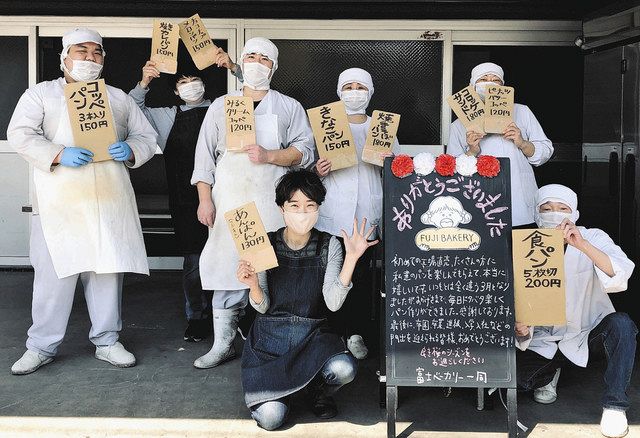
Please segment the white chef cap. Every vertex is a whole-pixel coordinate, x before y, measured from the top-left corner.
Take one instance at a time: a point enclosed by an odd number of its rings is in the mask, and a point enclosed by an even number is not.
[[[102,49],[103,58],[107,54],[104,50],[102,38],[98,32],[92,29],[86,28],[75,28],[65,33],[62,38],[62,44],[63,48],[60,57],[60,69],[64,71],[64,59],[67,57],[69,49],[72,45],[88,42],[92,42],[100,45]]]
[[[579,212],[577,209],[577,194],[572,190],[564,185],[556,184],[549,184],[539,188],[536,195],[535,215],[539,214],[539,207],[547,202],[560,202],[570,207],[572,211],[571,221],[575,223],[579,217]]]
[[[492,74],[498,76],[504,84],[504,72],[502,68],[498,65],[494,63],[489,62],[485,62],[478,65],[472,69],[470,80],[470,84],[473,85],[483,76],[487,74]]]
[[[278,55],[279,53],[277,48],[273,42],[266,38],[260,37],[255,37],[250,39],[246,42],[241,54],[240,58],[241,62],[245,55],[252,53],[257,53],[263,55],[267,57],[273,62],[272,73],[277,69],[278,65]]]
[[[372,78],[370,74],[365,70],[360,68],[350,68],[345,70],[339,75],[337,87],[337,93],[340,98],[341,94],[341,90],[344,85],[349,83],[356,82],[361,84],[367,87],[369,91],[369,97],[370,99],[374,91],[374,87]]]

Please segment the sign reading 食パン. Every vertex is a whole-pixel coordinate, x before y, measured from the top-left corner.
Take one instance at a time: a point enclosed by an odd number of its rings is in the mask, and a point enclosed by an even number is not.
[[[566,325],[566,305],[564,275],[564,241],[562,231],[555,229],[525,229],[521,230],[513,230],[513,264],[515,284],[516,321],[532,326],[561,326]]]

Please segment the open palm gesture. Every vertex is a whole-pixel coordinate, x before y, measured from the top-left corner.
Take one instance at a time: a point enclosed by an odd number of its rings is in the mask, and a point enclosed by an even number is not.
[[[344,242],[347,257],[351,256],[352,257],[357,258],[361,257],[368,248],[377,244],[379,240],[370,241],[366,240],[371,236],[375,229],[375,226],[369,228],[365,235],[367,219],[363,218],[361,226],[359,226],[357,218],[354,218],[353,229],[352,235],[349,238],[345,230],[341,230],[341,232]]]

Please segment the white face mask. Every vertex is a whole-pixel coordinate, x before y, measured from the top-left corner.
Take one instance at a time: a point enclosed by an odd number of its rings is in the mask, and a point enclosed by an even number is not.
[[[92,61],[74,60],[72,58],[72,70],[70,71],[65,68],[67,72],[75,81],[82,82],[91,81],[95,80],[99,78],[102,70],[103,69],[103,65],[96,63]]]
[[[495,82],[489,81],[482,81],[484,82],[479,82],[475,84],[475,88],[476,92],[480,95],[481,99],[484,101],[488,92],[487,89],[489,86],[500,85]]]
[[[177,86],[178,93],[181,99],[188,103],[196,102],[200,102],[204,96],[205,88],[203,82],[199,80],[195,80],[190,82],[181,84]]]
[[[318,210],[314,212],[292,212],[284,211],[283,215],[285,224],[296,234],[303,235],[309,232],[313,228],[316,223],[318,219],[319,212]]]
[[[562,212],[550,211],[548,212],[541,212],[537,214],[535,220],[538,227],[543,228],[556,228],[565,219],[572,220],[572,213]]]
[[[243,62],[242,71],[244,85],[255,90],[269,90],[270,86],[270,79],[271,69],[258,62]]]
[[[345,105],[347,114],[364,114],[367,107],[369,103],[369,92],[364,90],[345,90],[340,92],[340,97]]]

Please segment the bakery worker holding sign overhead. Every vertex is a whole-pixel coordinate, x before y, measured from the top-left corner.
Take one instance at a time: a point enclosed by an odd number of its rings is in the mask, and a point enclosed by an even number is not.
[[[41,82],[25,91],[16,107],[7,131],[7,137],[11,146],[34,167],[35,200],[31,225],[30,258],[34,271],[32,311],[33,323],[28,332],[27,351],[11,368],[12,374],[27,374],[52,361],[64,337],[73,302],[77,279],[81,279],[91,323],[89,338],[96,347],[95,357],[119,367],[135,366],[136,359],[118,340],[121,327],[121,296],[124,271],[148,274],[149,270],[135,199],[127,167],[139,167],[153,156],[156,147],[156,134],[134,101],[118,88],[106,87],[113,116],[118,140],[108,148],[111,160],[93,163],[93,152],[75,145],[64,93],[65,84],[95,80],[100,77],[105,57],[101,36],[94,30],[79,28],[66,33],[62,40],[63,48],[60,58],[64,76],[56,80]]]
[[[534,229],[534,202],[537,186],[532,166],[540,166],[548,161],[554,150],[551,142],[546,136],[540,124],[530,109],[526,105],[514,104],[514,120],[502,134],[485,134],[472,131],[467,132],[461,121],[456,119],[451,125],[447,153],[454,156],[464,154],[476,156],[483,154],[509,158],[511,175],[512,226],[526,225]],[[470,84],[474,86],[483,101],[487,93],[487,87],[494,85],[504,85],[504,73],[502,67],[493,63],[488,62],[477,65],[471,72]]]
[[[156,62],[149,60],[142,69],[142,78],[129,94],[141,109],[158,134],[158,144],[163,151],[169,194],[169,207],[173,221],[178,249],[184,258],[182,282],[185,301],[185,311],[188,323],[183,339],[190,342],[197,342],[207,337],[211,332],[211,324],[209,320],[211,295],[203,293],[199,271],[199,257],[208,236],[208,228],[197,220],[198,197],[196,188],[190,184],[194,165],[194,152],[202,121],[211,102],[205,98],[205,85],[202,77],[193,75],[184,69],[169,80],[173,91],[185,104],[168,107],[148,107],[145,102],[152,80],[161,77]],[[240,69],[230,60],[229,56],[222,48],[218,48],[215,59],[217,65],[228,69],[239,75]]]
[[[194,169],[191,183],[197,186],[199,195],[198,220],[212,228],[200,259],[200,272],[203,289],[214,291],[213,306],[214,343],[212,349],[193,363],[196,368],[211,368],[236,356],[233,345],[240,312],[248,303],[248,287],[236,278],[239,256],[224,218],[224,213],[251,201],[255,202],[267,231],[275,231],[283,226],[282,216],[275,202],[275,182],[292,167],[308,167],[314,160],[314,148],[313,135],[305,111],[299,102],[270,88],[271,79],[278,66],[278,49],[270,40],[258,37],[247,41],[241,55],[240,62],[244,81],[242,89],[227,95],[251,97],[254,104],[256,144],[245,146],[242,152],[226,151],[226,126],[223,96],[215,100],[209,108],[202,124],[196,148]]]

